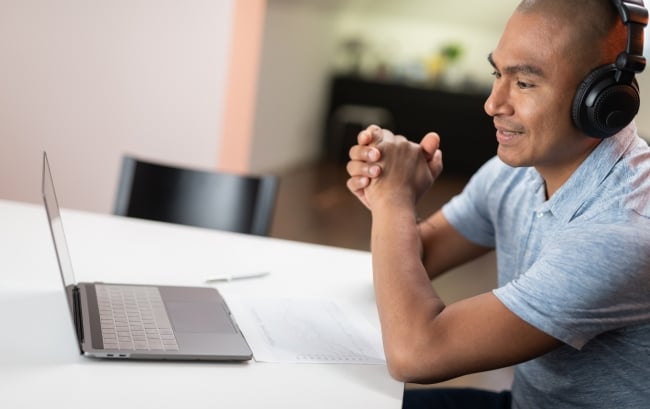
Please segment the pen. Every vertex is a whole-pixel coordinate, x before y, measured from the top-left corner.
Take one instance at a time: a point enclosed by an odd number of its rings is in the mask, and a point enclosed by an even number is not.
[[[247,273],[231,275],[224,275],[211,277],[206,279],[205,282],[208,283],[225,282],[229,281],[245,279],[258,278],[264,277],[270,274],[269,272],[258,272],[256,273]]]

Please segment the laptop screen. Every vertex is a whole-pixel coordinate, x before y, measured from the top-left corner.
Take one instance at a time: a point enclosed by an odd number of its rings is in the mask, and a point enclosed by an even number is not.
[[[57,258],[63,282],[66,289],[72,286],[76,285],[70,256],[65,237],[52,177],[46,153],[44,151],[43,158],[42,193]]]

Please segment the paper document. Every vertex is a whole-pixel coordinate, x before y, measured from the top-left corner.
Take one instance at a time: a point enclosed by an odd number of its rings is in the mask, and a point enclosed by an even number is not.
[[[336,363],[385,364],[380,332],[361,315],[340,303],[329,299],[284,298],[228,299],[228,304],[240,328],[244,334],[252,350],[256,361],[265,362],[298,363]]]

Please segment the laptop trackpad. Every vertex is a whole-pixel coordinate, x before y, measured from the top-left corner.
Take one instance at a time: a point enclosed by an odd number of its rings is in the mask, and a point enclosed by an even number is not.
[[[236,333],[227,311],[219,303],[193,302],[166,301],[165,304],[173,327],[176,332],[195,333]]]

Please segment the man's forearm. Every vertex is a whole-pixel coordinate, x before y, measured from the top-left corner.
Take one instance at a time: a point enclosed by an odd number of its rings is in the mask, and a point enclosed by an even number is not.
[[[375,291],[385,348],[390,367],[397,361],[396,367],[402,368],[410,365],[404,362],[417,354],[412,353],[420,348],[427,348],[428,339],[431,335],[430,325],[438,314],[445,308],[444,304],[433,289],[421,260],[421,239],[414,211],[406,207],[386,207],[373,209],[372,236],[371,245]]]

